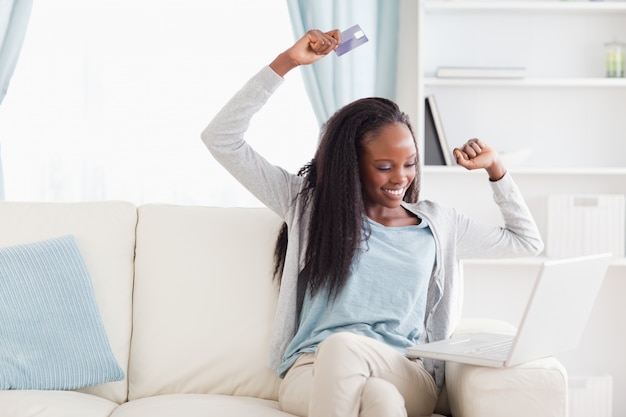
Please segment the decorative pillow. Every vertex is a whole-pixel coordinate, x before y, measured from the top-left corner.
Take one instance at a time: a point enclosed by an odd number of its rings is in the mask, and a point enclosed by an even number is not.
[[[113,356],[94,295],[91,279],[74,237],[70,235],[29,244],[0,248],[0,389],[70,390],[124,379],[124,373]]]

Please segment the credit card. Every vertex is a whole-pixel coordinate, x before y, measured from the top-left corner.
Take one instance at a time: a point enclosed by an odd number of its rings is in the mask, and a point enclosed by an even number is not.
[[[357,24],[341,32],[341,42],[339,46],[335,49],[335,53],[340,56],[365,43],[368,42],[368,38],[358,24]]]

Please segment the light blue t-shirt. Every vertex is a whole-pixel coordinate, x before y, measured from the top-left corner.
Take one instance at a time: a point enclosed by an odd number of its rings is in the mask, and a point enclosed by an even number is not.
[[[418,226],[387,227],[368,219],[371,232],[364,249],[353,266],[349,279],[335,300],[329,300],[327,291],[321,291],[312,298],[307,290],[303,303],[299,326],[294,338],[288,346],[278,371],[282,378],[300,354],[315,351],[320,343],[332,334],[341,331],[348,331],[377,339],[403,352],[405,348],[416,343],[423,331],[428,286],[435,260],[435,242],[431,231],[425,219]]]

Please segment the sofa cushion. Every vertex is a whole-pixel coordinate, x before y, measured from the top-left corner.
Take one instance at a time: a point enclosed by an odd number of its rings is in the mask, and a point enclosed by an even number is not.
[[[119,404],[95,395],[73,391],[42,391],[34,390],[12,391],[0,391],[0,416],[7,417],[110,417],[113,411],[117,408]]]
[[[467,417],[481,417],[489,415],[504,415],[512,417],[531,416],[563,416],[567,414],[567,371],[557,359],[550,357],[519,365],[515,367],[493,368],[450,362],[446,363],[446,386],[452,414]],[[486,331],[503,334],[515,334],[516,327],[505,321],[496,319],[464,318],[454,332],[456,336],[477,331]]]
[[[222,417],[241,417],[245,416],[264,417],[294,417],[293,415],[281,411],[276,401],[255,398],[220,395],[186,394],[174,394],[141,399],[122,405],[113,413],[111,417],[170,417],[174,416],[197,417],[217,416]]]
[[[499,416],[516,417],[547,417],[567,415],[568,380],[566,370],[557,359],[551,357],[526,363],[515,367],[493,368],[450,362],[446,365],[446,382],[450,400],[450,409],[453,415],[468,417]]]
[[[145,205],[138,208],[134,306],[134,328],[129,369],[129,396],[131,400],[160,394],[197,393],[236,395],[275,399],[279,380],[275,373],[267,367],[271,324],[274,316],[277,290],[272,280],[274,243],[282,221],[266,208],[218,208],[165,205]]]
[[[91,276],[95,295],[111,348],[118,363],[126,374],[130,347],[131,327],[134,249],[137,214],[136,208],[132,203],[122,202],[92,202],[70,203],[17,202],[4,201],[0,203],[0,246],[10,246],[43,240],[69,234],[74,235],[78,246]],[[127,384],[125,380],[86,388],[80,390],[120,403],[127,398]]]
[[[86,387],[123,379],[124,375],[112,354],[95,299],[90,276],[73,236],[67,236],[21,245],[0,248],[0,367],[0,389],[25,389],[68,390]]]

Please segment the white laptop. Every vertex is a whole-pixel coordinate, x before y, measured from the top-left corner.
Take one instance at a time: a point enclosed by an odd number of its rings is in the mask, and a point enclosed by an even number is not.
[[[489,333],[469,333],[432,343],[420,344],[406,349],[406,355],[411,358],[422,357],[494,367],[506,367],[518,365],[522,363],[551,356],[576,348],[582,336],[611,259],[611,253],[545,261],[542,265],[517,332],[515,336]]]

